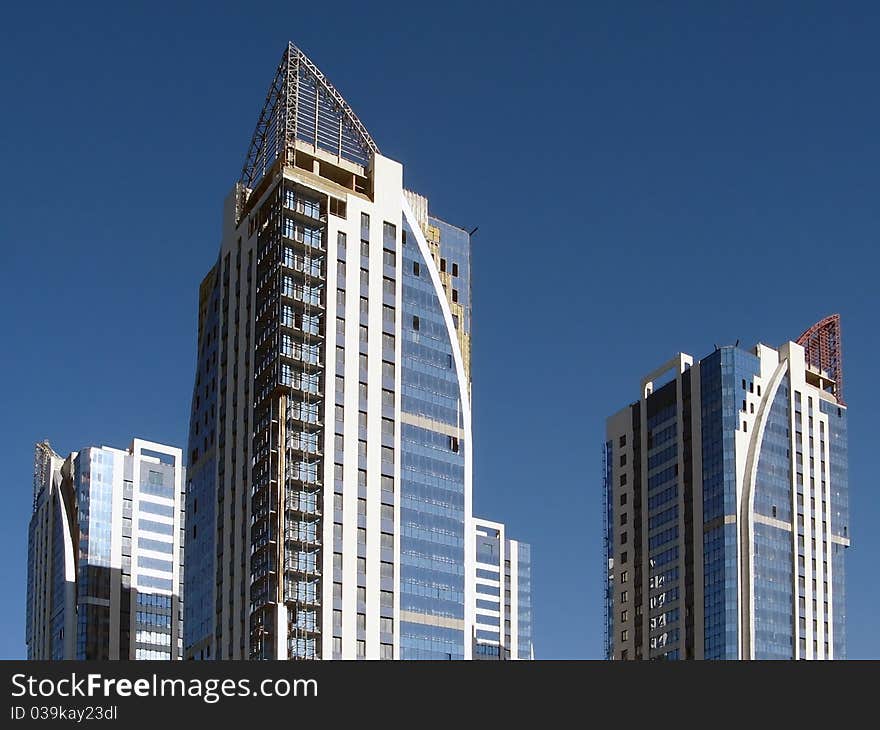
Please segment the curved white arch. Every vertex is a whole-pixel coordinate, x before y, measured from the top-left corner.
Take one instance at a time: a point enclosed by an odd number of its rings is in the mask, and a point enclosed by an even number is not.
[[[57,502],[61,520],[64,549],[65,606],[64,647],[64,658],[75,658],[76,616],[76,559],[72,537],[72,531],[70,520],[62,490],[63,480],[60,473],[51,477],[54,483],[52,491]]]
[[[754,515],[753,511],[757,468],[765,430],[776,395],[783,378],[788,371],[788,360],[783,360],[777,367],[770,379],[763,398],[758,408],[749,444],[746,461],[743,487],[738,508],[739,575],[740,659],[754,659],[754,558],[752,548],[754,537]]]

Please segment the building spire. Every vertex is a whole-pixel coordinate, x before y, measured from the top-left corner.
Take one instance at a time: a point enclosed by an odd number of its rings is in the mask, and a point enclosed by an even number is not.
[[[833,314],[818,322],[808,329],[797,338],[796,342],[805,348],[805,357],[807,364],[825,371],[830,375],[834,382],[832,391],[839,403],[844,404],[843,394],[843,377],[840,314]]]
[[[304,53],[292,43],[288,43],[270,86],[243,165],[240,182],[251,189],[278,159],[284,164],[293,164],[296,140],[313,148],[365,167],[369,166],[372,155],[380,151],[363,124],[342,96],[326,77]]]

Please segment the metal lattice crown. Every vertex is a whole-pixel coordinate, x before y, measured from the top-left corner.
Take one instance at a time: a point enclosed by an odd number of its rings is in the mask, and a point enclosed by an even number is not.
[[[826,372],[834,380],[833,393],[839,402],[843,405],[843,376],[840,314],[833,314],[823,319],[804,332],[795,342],[805,348],[805,359],[807,364]]]
[[[252,189],[269,168],[280,158],[287,165],[292,159],[295,140],[299,140],[342,159],[367,167],[373,154],[380,151],[363,124],[333,85],[305,54],[290,42],[284,52],[269,90],[247,153],[239,182]]]

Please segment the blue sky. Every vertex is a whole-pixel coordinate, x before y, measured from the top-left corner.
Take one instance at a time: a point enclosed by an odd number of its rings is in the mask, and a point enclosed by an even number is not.
[[[850,425],[851,535],[848,570],[849,656],[880,657],[874,610],[880,599],[875,560],[880,546],[876,413],[877,339],[880,136],[879,9],[873,4],[699,3],[478,4],[452,3],[338,3],[188,4],[172,10],[155,3],[20,3],[5,9],[0,39],[0,202],[2,375],[0,459],[6,466],[0,537],[5,589],[0,596],[0,658],[23,657],[27,535],[33,442],[48,437],[60,453],[95,444],[126,446],[133,435],[183,445],[194,366],[197,286],[217,254],[223,198],[236,180],[268,85],[287,39],[300,45],[345,95],[385,154],[405,163],[405,184],[429,197],[433,213],[469,229],[478,225],[473,260],[476,514],[507,522],[511,534],[533,544],[535,641],[538,658],[600,658],[602,639],[601,449],[605,417],[638,396],[639,378],[681,349],[700,358],[721,343],[785,342],[828,313],[841,312]]]

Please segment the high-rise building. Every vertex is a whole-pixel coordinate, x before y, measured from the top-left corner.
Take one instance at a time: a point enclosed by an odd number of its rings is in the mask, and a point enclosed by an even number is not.
[[[531,545],[508,538],[503,524],[473,517],[470,528],[474,531],[475,557],[470,578],[474,582],[473,647],[473,658],[484,660],[534,659],[532,635],[531,588]]]
[[[777,349],[760,344],[750,350],[724,345],[698,362],[683,353],[642,379],[640,399],[607,420],[605,452],[606,592],[606,654],[613,659],[830,659],[846,657],[845,550],[850,545],[847,461],[847,409],[844,403],[839,316],[833,315]]]
[[[288,45],[276,70],[238,181],[226,201],[220,254],[200,288],[198,354],[188,449],[186,615],[185,655],[195,659],[392,658],[471,658],[473,586],[467,579],[474,554],[471,518],[470,307],[470,235],[430,215],[426,199],[403,189],[403,165],[382,155],[365,127],[325,75],[295,46]]]
[[[33,511],[29,528],[26,638],[29,659],[180,659],[182,649],[183,515],[184,485],[182,450],[135,438],[127,451],[108,447],[90,447],[62,458],[45,442],[36,445]]]

